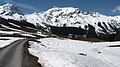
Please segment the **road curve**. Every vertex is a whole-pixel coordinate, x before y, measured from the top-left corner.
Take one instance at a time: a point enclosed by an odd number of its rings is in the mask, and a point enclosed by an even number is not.
[[[22,39],[18,40],[14,42],[7,47],[0,51],[0,67],[22,67],[22,63],[23,53],[23,49],[22,51],[23,45],[29,40],[27,39]]]

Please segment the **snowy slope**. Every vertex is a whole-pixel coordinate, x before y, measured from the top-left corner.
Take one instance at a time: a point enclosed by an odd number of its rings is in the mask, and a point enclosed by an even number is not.
[[[45,20],[44,15],[43,17],[41,13],[36,13],[36,12],[32,14],[28,14],[24,15],[27,21],[28,22],[29,22],[35,25],[36,26],[41,26],[45,28],[46,27],[45,24],[46,18]]]
[[[8,4],[1,5],[0,8],[0,17],[2,17],[6,19],[10,19],[19,20],[25,20],[25,17],[21,14],[23,13],[19,10],[20,9],[16,7],[12,4],[6,3]]]
[[[8,29],[17,31],[22,32],[28,31],[26,32],[30,31],[29,32],[33,30],[36,30],[37,29],[35,25],[28,22],[26,22],[26,19],[23,14],[21,10],[20,12],[20,9],[14,5],[12,4],[6,3],[8,4],[1,5],[0,8],[0,26],[1,26]]]
[[[117,42],[95,42],[97,43],[91,42],[79,41],[75,40],[65,39],[49,38],[43,38],[45,39],[40,39],[41,43],[33,42],[28,42],[30,43],[30,47],[29,49],[30,53],[38,57],[39,57],[38,63],[39,62],[44,67],[119,67],[120,65],[120,54],[118,52],[120,51],[120,47],[107,47],[111,45],[112,45],[116,46],[114,45],[119,45],[120,42],[119,41]]]
[[[69,27],[80,27],[84,29],[86,28],[84,27],[89,25],[88,24],[92,25],[95,29],[95,30],[97,33],[101,33],[105,34],[107,33],[111,34],[116,33],[116,30],[114,29],[119,29],[120,27],[120,16],[109,16],[103,15],[99,13],[95,12],[91,12],[87,11],[85,12],[81,11],[77,8],[69,7],[57,8],[59,7],[56,7],[52,8],[46,11],[41,13],[37,13],[29,14],[25,15],[26,18],[28,22],[34,23],[35,25],[39,25],[44,26],[44,24],[55,26],[61,27],[65,25]]]

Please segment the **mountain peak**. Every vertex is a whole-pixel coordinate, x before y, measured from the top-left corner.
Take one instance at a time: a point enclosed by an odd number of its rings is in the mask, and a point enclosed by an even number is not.
[[[117,17],[112,16],[108,16],[101,14],[97,12],[86,11],[82,11],[78,8],[70,7],[54,7],[50,9],[49,9],[46,11],[42,13],[34,14],[26,15],[26,17],[27,21],[35,24],[36,25],[43,26],[44,24],[53,26],[62,27],[65,25],[67,27],[79,27],[83,29],[86,29],[86,25],[88,27],[90,25],[94,27],[97,34],[100,33],[100,34],[104,34],[108,33],[111,34],[116,33],[116,30],[114,30],[120,28],[120,16],[115,16]]]
[[[7,3],[5,4],[0,6],[0,14],[5,15],[11,15],[16,13],[21,14],[23,13],[18,9],[19,8],[13,5],[14,4]]]
[[[60,7],[62,8],[56,7],[54,7],[50,9],[45,12],[65,12],[67,14],[75,12],[79,12],[80,10],[78,8],[70,7]]]
[[[19,8],[12,4],[8,3],[5,4],[0,6],[0,17],[2,17],[6,19],[10,19],[19,20],[26,20],[22,13],[19,9]]]

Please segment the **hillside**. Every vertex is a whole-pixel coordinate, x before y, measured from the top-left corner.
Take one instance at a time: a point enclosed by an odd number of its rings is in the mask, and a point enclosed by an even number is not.
[[[46,32],[58,35],[67,36],[70,34],[77,35],[85,36],[95,38],[99,38],[103,40],[107,40],[111,41],[111,39],[114,40],[120,40],[118,37],[120,32],[120,16],[108,16],[101,14],[97,12],[83,11],[80,10],[80,9],[72,7],[64,7],[58,8],[60,7],[54,7],[46,11],[37,13],[35,12],[31,14],[23,14],[21,10],[20,9],[16,7],[12,4],[7,3],[7,4],[0,6],[0,17],[1,17],[7,20],[7,19],[11,19],[19,22],[16,23],[24,26],[24,24],[28,26],[39,30],[46,31]],[[67,30],[69,31],[64,31]],[[15,22],[14,24],[16,24]]]

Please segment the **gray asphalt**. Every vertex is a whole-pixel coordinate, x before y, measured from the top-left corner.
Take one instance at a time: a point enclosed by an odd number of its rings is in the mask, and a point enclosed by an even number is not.
[[[22,63],[23,53],[23,49],[22,51],[24,43],[27,42],[27,39],[21,39],[19,40],[18,40],[14,42],[7,47],[0,51],[0,67],[22,67]]]

